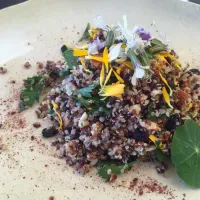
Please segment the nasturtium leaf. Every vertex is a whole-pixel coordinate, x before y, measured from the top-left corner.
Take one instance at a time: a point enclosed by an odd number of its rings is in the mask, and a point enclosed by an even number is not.
[[[180,178],[185,181],[188,185],[199,188],[200,186],[200,127],[196,122],[191,119],[189,119],[185,121],[184,125],[177,128],[173,137],[171,152],[172,156],[172,161]]]

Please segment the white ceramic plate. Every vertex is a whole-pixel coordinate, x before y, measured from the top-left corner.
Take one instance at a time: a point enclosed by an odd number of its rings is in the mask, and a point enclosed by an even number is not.
[[[129,172],[119,177],[115,183],[111,185],[104,183],[100,178],[95,175],[96,171],[95,169],[84,177],[79,175],[66,165],[64,160],[57,158],[55,149],[49,146],[49,140],[44,140],[41,136],[41,129],[49,125],[49,121],[41,121],[42,127],[38,129],[32,128],[32,123],[38,121],[35,116],[34,108],[28,110],[20,114],[9,116],[8,112],[16,108],[23,79],[36,73],[37,70],[36,61],[57,60],[61,59],[60,48],[65,43],[69,45],[74,46],[77,40],[84,29],[87,22],[92,22],[96,15],[102,15],[107,24],[115,24],[122,19],[123,14],[127,15],[130,27],[136,24],[149,29],[151,22],[156,21],[156,27],[153,31],[159,30],[167,35],[167,40],[180,56],[183,64],[190,63],[190,66],[198,66],[200,63],[200,41],[199,37],[200,29],[200,6],[175,0],[128,0],[124,1],[120,0],[101,1],[83,0],[85,1],[77,0],[72,1],[66,0],[30,0],[29,2],[0,11],[0,64],[8,69],[8,73],[4,75],[0,75],[0,123],[4,124],[0,131],[0,137],[2,138],[4,146],[0,153],[0,199],[23,200],[48,200],[50,196],[54,196],[56,200],[75,200],[82,199],[87,200],[118,199],[122,200],[143,199],[155,199],[153,200],[169,199],[172,195],[168,195],[153,193],[145,193],[139,197],[136,190],[130,191],[128,188],[129,182],[136,177],[147,182],[149,176],[175,191],[172,192],[175,199],[184,199],[195,200],[199,199],[200,190],[193,189],[183,183],[177,176],[172,165],[165,175],[158,175],[155,170],[154,165],[148,163],[137,165]],[[32,67],[28,70],[23,69],[23,64],[28,61],[31,63]],[[122,184],[122,180],[126,181],[123,187],[117,187]],[[10,80],[16,80],[16,84],[11,84]],[[182,195],[186,192],[186,198]],[[24,129],[22,126],[25,120]],[[32,135],[35,139],[31,140]]]

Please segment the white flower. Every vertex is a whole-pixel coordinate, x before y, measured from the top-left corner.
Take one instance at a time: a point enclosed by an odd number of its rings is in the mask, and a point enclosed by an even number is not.
[[[102,16],[99,16],[99,15],[95,18],[94,23],[97,28],[98,28],[102,29],[106,31],[109,31],[110,30],[108,26],[107,26],[103,20]]]
[[[90,43],[88,47],[88,53],[92,55],[99,54],[97,45],[95,44],[97,43],[92,42],[94,43]]]
[[[145,74],[145,70],[141,68],[139,66],[135,68],[135,70],[134,74],[136,78],[143,78]]]
[[[118,24],[121,30],[121,39],[126,39],[126,44],[127,46],[126,51],[127,53],[128,49],[132,49],[137,55],[139,52],[143,52],[146,45],[145,44],[145,40],[144,42],[138,34],[137,35],[138,26],[135,26],[133,30],[133,31],[128,30],[127,19],[128,18],[124,15],[123,17],[124,25],[123,27],[118,21]]]
[[[135,86],[137,82],[137,78],[143,78],[145,75],[145,69],[149,69],[151,67],[147,66],[142,66],[138,64],[134,59],[133,62],[135,67],[135,71],[131,79],[132,86],[133,84]]]
[[[120,43],[115,46],[111,46],[109,50],[109,60],[110,62],[114,60],[119,56],[121,49],[121,47],[122,43]]]
[[[133,75],[131,79],[131,82],[133,86],[136,86],[137,82],[137,79],[135,75]]]

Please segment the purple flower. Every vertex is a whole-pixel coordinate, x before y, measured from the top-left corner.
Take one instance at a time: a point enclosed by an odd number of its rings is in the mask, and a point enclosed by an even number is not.
[[[101,42],[98,36],[95,40],[94,38],[94,41],[93,41],[96,45],[98,49],[98,51],[102,49],[104,47],[105,43],[106,42]]]
[[[98,54],[99,53],[99,49],[100,50],[105,46],[105,42],[101,42],[98,36],[92,43],[90,43],[88,48],[89,54]]]
[[[151,39],[151,35],[150,32],[147,31],[143,28],[139,27],[135,27],[134,30],[137,34],[139,34],[142,39],[143,40],[147,40],[147,41]]]

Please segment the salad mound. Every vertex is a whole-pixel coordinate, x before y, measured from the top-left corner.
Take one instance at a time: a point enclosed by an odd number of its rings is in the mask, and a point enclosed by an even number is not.
[[[45,100],[41,102],[36,112],[39,118],[47,118],[51,119],[53,127],[43,130],[43,137],[49,137],[58,134],[60,138],[54,143],[60,151],[60,156],[65,158],[68,164],[73,166],[82,174],[87,173],[92,166],[97,166],[99,175],[107,181],[115,179],[117,175],[132,167],[137,160],[149,160],[156,159],[162,161],[166,158],[171,158],[181,178],[190,185],[199,187],[198,183],[194,182],[179,170],[179,164],[185,165],[189,168],[194,169],[193,162],[197,168],[200,161],[198,157],[200,150],[198,143],[194,142],[195,135],[199,133],[200,115],[200,71],[196,69],[183,69],[175,52],[168,47],[165,40],[155,38],[142,27],[135,26],[131,32],[128,28],[126,16],[123,16],[123,25],[119,22],[117,26],[110,27],[106,25],[101,16],[97,16],[95,22],[96,28],[91,28],[89,23],[79,42],[84,41],[84,46],[73,48],[63,45],[61,50],[66,62],[55,63],[48,61],[44,69],[37,75],[24,81],[25,87],[21,94],[20,107],[21,111],[32,105],[39,97],[41,90],[48,86],[52,88],[47,94]],[[179,141],[180,131],[176,128],[182,128],[185,135],[193,134],[189,141],[187,136],[181,138],[182,143]],[[183,142],[191,149],[191,154],[184,154]],[[186,126],[190,126],[190,122],[197,127],[192,134]],[[182,160],[177,161],[182,155]]]

